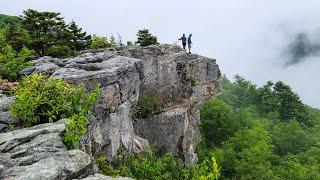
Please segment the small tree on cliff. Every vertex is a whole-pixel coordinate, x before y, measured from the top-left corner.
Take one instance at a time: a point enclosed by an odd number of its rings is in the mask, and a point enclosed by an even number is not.
[[[85,49],[90,45],[91,36],[86,33],[87,32],[82,31],[82,28],[79,28],[77,24],[73,21],[69,24],[68,28],[69,34],[69,42],[73,50],[77,50],[77,51]]]
[[[144,28],[144,29],[139,30],[137,34],[137,41],[134,43],[138,44],[142,46],[147,46],[156,44],[160,44],[157,41],[157,37],[151,34],[148,29]]]

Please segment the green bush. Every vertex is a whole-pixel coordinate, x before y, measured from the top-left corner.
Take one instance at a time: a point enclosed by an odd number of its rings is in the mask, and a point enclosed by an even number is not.
[[[146,46],[160,44],[157,41],[157,37],[153,35],[149,32],[149,30],[144,28],[144,29],[139,30],[137,34],[137,41],[135,43],[140,45],[141,46]]]
[[[54,45],[48,48],[48,53],[50,56],[57,57],[69,57],[74,55],[75,54],[75,50],[74,52],[68,45]]]
[[[219,168],[215,158],[213,155],[210,159],[207,159],[196,165],[195,166],[193,170],[193,178],[191,179],[209,180],[218,180],[220,176],[220,168]]]
[[[128,152],[124,151],[118,155],[116,161],[110,165],[105,161],[103,156],[99,156],[95,159],[98,165],[101,173],[111,176],[123,176],[132,177],[138,179],[180,179],[181,168],[179,166],[177,159],[172,155],[168,154],[164,156],[159,158],[155,157],[151,154],[141,154],[136,156]]]
[[[110,41],[110,43],[106,37],[98,36],[94,35],[91,40],[91,45],[89,46],[93,49],[106,48],[113,48],[117,45],[113,42],[115,41]]]
[[[34,75],[24,77],[20,84],[20,88],[15,92],[16,98],[15,103],[11,105],[10,109],[13,115],[23,121],[26,127],[43,123],[54,122],[62,118],[70,118],[66,126],[67,128],[67,132],[63,140],[71,147],[78,141],[79,137],[86,133],[86,126],[87,120],[91,114],[91,108],[95,101],[100,91],[98,86],[92,93],[88,94],[83,84],[79,84],[78,86],[72,86],[62,79],[52,78],[47,79],[46,77],[40,74],[32,74]]]
[[[78,141],[80,137],[86,134],[87,127],[86,129],[87,121],[87,117],[83,115],[80,115],[76,114],[69,118],[66,127],[66,132],[64,136],[63,137],[63,141],[69,148],[73,148]]]
[[[144,95],[141,95],[139,98],[137,108],[134,117],[138,119],[143,119],[151,117],[154,115],[159,113],[164,106],[162,102],[154,95],[150,93]]]
[[[166,154],[162,156],[158,157],[151,153],[143,153],[136,156],[128,152],[124,151],[117,156],[115,161],[110,164],[108,164],[103,155],[96,156],[96,162],[100,170],[100,173],[111,176],[122,176],[131,177],[137,179],[164,179],[162,180],[171,179],[175,179],[180,180],[191,179],[196,180],[200,179],[207,180],[214,180],[219,178],[220,174],[220,169],[217,164],[214,157],[206,160],[192,167],[185,165],[179,163],[179,159],[171,154]]]
[[[31,55],[33,52],[29,50],[26,48],[22,48],[20,52],[18,53],[15,51],[13,49],[10,45],[6,45],[2,50],[0,53],[0,76],[3,78],[8,79],[11,81],[17,80],[18,76],[18,73],[23,69],[31,65],[31,63],[25,61],[25,58]]]

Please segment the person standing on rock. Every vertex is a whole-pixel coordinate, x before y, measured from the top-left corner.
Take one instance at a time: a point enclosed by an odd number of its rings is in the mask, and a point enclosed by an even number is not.
[[[183,35],[179,40],[183,41],[182,42],[183,49],[185,50],[186,46],[187,39],[184,33]]]
[[[188,38],[188,45],[189,53],[191,54],[192,43],[192,39],[191,41],[192,34],[190,34]]]

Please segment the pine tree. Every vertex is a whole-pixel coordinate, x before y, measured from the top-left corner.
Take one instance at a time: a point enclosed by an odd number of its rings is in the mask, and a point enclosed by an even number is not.
[[[68,32],[66,28],[67,26],[64,21],[64,17],[60,17],[60,13],[52,12],[40,12],[32,9],[28,9],[23,12],[22,21],[23,26],[28,32],[32,40],[30,43],[30,47],[35,50],[38,54],[42,56],[44,55],[48,55],[48,50],[51,46],[65,43]]]
[[[21,27],[21,25],[17,24],[13,24],[9,23],[3,31],[3,37],[4,35],[3,42],[4,40],[6,45],[7,44],[11,46],[15,51],[20,51],[23,47],[27,47],[31,39],[26,30]]]
[[[137,41],[135,43],[140,45],[141,46],[147,46],[156,44],[160,44],[157,41],[157,37],[152,35],[149,31],[149,30],[145,28],[143,29],[138,31],[137,36]]]
[[[77,51],[86,49],[90,44],[91,36],[86,34],[86,32],[83,32],[81,27],[80,29],[77,24],[73,21],[69,24],[68,29],[69,33],[69,39],[72,49],[77,50]]]

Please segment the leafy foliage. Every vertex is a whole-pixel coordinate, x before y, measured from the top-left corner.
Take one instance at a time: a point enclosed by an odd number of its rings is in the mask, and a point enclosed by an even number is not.
[[[140,45],[141,46],[147,46],[151,45],[158,44],[157,39],[157,37],[153,35],[149,32],[149,30],[144,28],[144,29],[139,30],[137,34],[137,41],[135,43]]]
[[[250,82],[241,77],[236,77],[235,82],[231,82],[224,76],[221,81],[223,92],[219,97],[208,102],[201,108],[201,122],[200,127],[203,138],[197,150],[200,159],[204,159],[209,154],[216,158],[218,164],[221,168],[221,179],[319,179],[320,160],[319,156],[320,150],[319,116],[320,111],[303,105],[298,96],[292,91],[290,87],[282,82],[273,83],[268,81],[266,85],[258,88]]]
[[[304,125],[301,124],[294,120],[295,121],[291,121],[288,123],[279,123],[274,126],[271,133],[272,133],[274,137],[273,139],[273,143],[275,146],[275,152],[280,155],[292,154],[296,154],[300,152],[303,152],[309,149],[312,145],[316,144],[316,140]]]
[[[82,28],[79,28],[77,24],[73,21],[72,21],[67,28],[69,33],[69,41],[71,49],[78,51],[81,50],[85,49],[90,46],[91,40],[91,36],[86,33],[87,32],[82,32]]]
[[[94,35],[91,40],[91,45],[89,46],[93,49],[104,48],[114,48],[116,45],[114,41],[112,42],[108,42],[108,39],[106,37],[98,36]]]
[[[205,160],[200,164],[194,167],[179,165],[179,159],[171,154],[167,154],[161,157],[156,157],[151,153],[147,153],[141,154],[136,156],[130,153],[124,151],[118,155],[116,161],[109,165],[105,160],[103,155],[101,155],[96,158],[96,162],[98,165],[101,172],[106,175],[113,176],[121,176],[132,177],[138,179],[179,179],[183,180],[188,179],[193,179],[214,180],[219,178],[219,168],[213,156],[210,160]]]
[[[48,49],[48,54],[49,54],[54,57],[69,57],[73,55],[74,55],[74,51],[72,50],[71,49],[68,45],[53,45],[49,48]]]
[[[25,29],[22,28],[21,24],[8,24],[6,27],[1,30],[2,35],[2,38],[0,38],[0,46],[5,47],[3,46],[9,45],[16,51],[21,51],[23,47],[28,47],[29,44],[31,39],[28,33]]]
[[[43,123],[54,122],[62,118],[70,118],[67,124],[67,132],[63,140],[71,147],[78,141],[79,137],[85,134],[86,128],[87,120],[91,114],[91,108],[97,97],[100,91],[98,86],[91,94],[87,94],[84,85],[72,86],[62,79],[50,78],[48,79],[44,76],[40,74],[32,74],[34,75],[24,77],[20,84],[20,87],[16,93],[16,100],[14,104],[12,104],[10,108],[13,115],[23,121],[26,127]]]
[[[22,48],[20,52],[18,53],[9,45],[7,45],[0,53],[0,76],[7,79],[11,80],[17,80],[18,76],[18,74],[22,69],[27,67],[31,65],[31,63],[25,61],[26,57],[30,56],[32,53],[32,51],[31,51],[26,48]]]
[[[289,86],[284,84],[284,83],[280,81],[274,84],[271,82],[267,82],[267,84],[261,88],[258,89],[257,104],[261,105],[260,106],[260,111],[263,113],[276,112],[280,112],[279,113],[281,120],[287,122],[295,118],[296,119],[301,122],[308,124],[307,119],[307,113],[305,107],[302,103],[298,95],[292,91],[290,87]]]
[[[247,108],[249,107],[258,109],[256,112],[262,115],[266,115],[270,113],[278,113],[282,121],[287,122],[293,119],[297,119],[298,121],[306,124],[311,126],[311,121],[308,116],[305,105],[301,101],[298,95],[292,91],[292,89],[287,85],[280,81],[275,83],[269,81],[262,87],[258,88],[253,84],[249,81],[246,80],[242,77],[236,74],[234,83],[232,83],[224,76],[220,82],[222,87],[223,94],[218,98],[230,105],[235,109],[240,108]]]
[[[28,32],[32,40],[30,43],[30,47],[36,51],[40,56],[48,55],[48,49],[53,45],[62,44],[65,40],[67,35],[66,28],[67,26],[62,17],[60,17],[60,13],[52,12],[40,12],[36,10],[28,9],[23,12],[23,16],[21,16],[22,20],[22,23],[24,27]]]
[[[79,140],[80,137],[86,134],[87,127],[87,117],[83,115],[81,115],[75,114],[69,118],[66,127],[66,132],[64,136],[63,135],[63,140],[67,147],[72,148],[76,145]]]
[[[160,111],[164,106],[160,99],[156,97],[157,96],[152,93],[146,93],[145,95],[141,95],[139,98],[138,102],[137,109],[134,116],[138,119],[143,119],[151,117],[156,114],[160,112]]]
[[[17,24],[21,23],[21,19],[19,17],[6,15],[2,14],[0,14],[0,29],[6,28],[5,27],[9,24]]]
[[[83,32],[73,20],[70,24],[66,23],[60,13],[54,12],[41,12],[36,10],[28,9],[23,12],[22,20],[22,24],[25,29],[30,37],[30,39],[27,46],[36,51],[40,56],[48,55],[56,57],[65,57],[73,55],[76,51],[83,50],[89,47],[91,42],[91,36],[86,35],[86,32]]]

